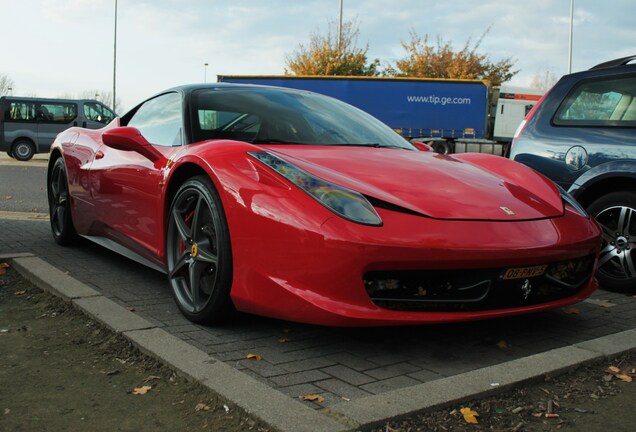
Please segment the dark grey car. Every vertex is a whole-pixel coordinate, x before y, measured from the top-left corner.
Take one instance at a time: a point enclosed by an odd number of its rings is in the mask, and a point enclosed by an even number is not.
[[[597,275],[602,288],[617,290],[636,289],[636,64],[630,64],[636,56],[630,56],[598,65],[589,70],[564,76],[544,97],[529,114],[520,127],[512,144],[510,158],[523,163],[542,173],[570,192],[596,219],[603,228],[603,243]]]

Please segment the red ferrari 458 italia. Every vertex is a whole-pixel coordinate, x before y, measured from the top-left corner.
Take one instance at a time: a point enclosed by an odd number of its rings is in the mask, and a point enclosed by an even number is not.
[[[439,155],[423,144],[412,144],[366,113],[332,98],[308,92],[262,86],[211,84],[173,88],[150,98],[100,130],[72,128],[58,136],[51,150],[48,172],[48,193],[52,233],[57,244],[68,245],[81,236],[166,273],[177,305],[186,317],[198,323],[219,323],[237,310],[276,318],[325,325],[352,326],[413,324],[469,320],[514,315],[564,306],[586,299],[598,285],[593,276],[601,242],[599,227],[575,201],[546,178],[511,160],[484,154]]]

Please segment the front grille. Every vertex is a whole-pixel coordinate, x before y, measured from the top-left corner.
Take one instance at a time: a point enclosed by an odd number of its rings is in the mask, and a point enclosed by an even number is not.
[[[375,304],[386,309],[409,311],[433,311],[437,312],[478,311],[526,306],[540,304],[573,296],[584,287],[593,274],[594,255],[586,257],[552,263],[541,266],[514,268],[433,270],[413,271],[375,271],[364,274],[364,282],[367,293]]]

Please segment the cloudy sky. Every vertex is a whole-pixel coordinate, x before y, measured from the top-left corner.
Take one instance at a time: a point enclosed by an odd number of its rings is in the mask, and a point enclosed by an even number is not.
[[[117,79],[117,97],[125,110],[154,93],[179,84],[216,80],[216,74],[283,74],[286,56],[308,40],[312,32],[326,30],[329,21],[338,21],[339,0],[186,0],[118,0]],[[438,35],[460,49],[467,39],[477,40],[488,27],[493,26],[481,44],[480,52],[488,53],[493,61],[511,57],[520,71],[510,84],[529,85],[535,75],[549,71],[559,76],[567,72],[567,65],[570,0],[344,0],[344,20],[357,19],[360,29],[359,46],[369,45],[368,59],[379,58],[385,64],[394,62],[405,54],[399,42],[408,40],[411,29],[421,35],[428,34],[433,41]],[[111,91],[113,84],[113,56],[114,0],[0,0],[1,31],[4,42],[0,51],[0,74],[8,75],[14,82],[13,94],[47,97],[74,95],[90,90]],[[636,53],[636,0],[574,0],[574,36],[572,71],[582,70],[604,61]]]

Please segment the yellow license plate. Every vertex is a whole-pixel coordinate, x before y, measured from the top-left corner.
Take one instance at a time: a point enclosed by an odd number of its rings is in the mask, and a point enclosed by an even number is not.
[[[503,277],[504,280],[516,279],[536,277],[542,275],[545,271],[548,265],[540,265],[538,266],[524,267],[507,269],[504,274]]]

